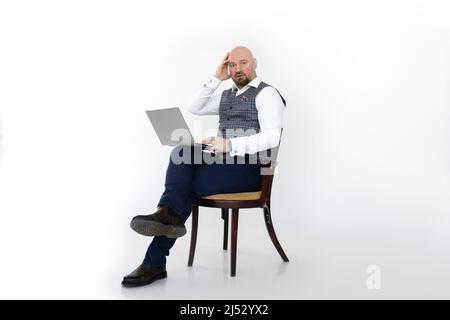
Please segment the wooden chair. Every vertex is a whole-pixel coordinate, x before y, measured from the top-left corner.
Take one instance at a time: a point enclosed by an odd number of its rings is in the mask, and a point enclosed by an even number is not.
[[[231,193],[210,195],[199,199],[193,207],[192,216],[192,228],[188,266],[192,267],[195,251],[197,238],[198,222],[199,206],[216,208],[220,208],[224,222],[223,249],[227,251],[228,243],[229,209],[232,209],[231,226],[231,275],[233,278],[236,274],[237,241],[239,210],[241,208],[262,208],[264,216],[266,227],[273,244],[280,255],[283,261],[288,262],[288,258],[283,250],[275,232],[271,216],[270,201],[273,177],[277,163],[278,147],[271,149],[271,159],[275,159],[268,164],[263,166],[262,170],[264,170],[261,182],[261,190],[256,192]]]

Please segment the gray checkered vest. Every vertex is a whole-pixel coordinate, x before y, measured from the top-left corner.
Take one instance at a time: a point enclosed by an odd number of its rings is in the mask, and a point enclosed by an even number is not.
[[[258,112],[255,101],[256,97],[262,89],[270,85],[262,81],[257,88],[251,86],[243,93],[237,96],[236,95],[237,90],[235,88],[231,88],[222,92],[219,111],[219,127],[217,135],[226,138],[231,138],[252,135],[260,132],[260,127],[258,119]],[[286,102],[282,95],[279,93],[284,105],[286,106]]]

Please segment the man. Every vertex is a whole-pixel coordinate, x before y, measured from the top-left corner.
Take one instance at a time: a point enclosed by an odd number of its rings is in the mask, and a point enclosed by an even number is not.
[[[263,82],[256,74],[257,62],[248,48],[240,46],[227,53],[211,79],[204,86],[190,106],[190,112],[197,115],[219,115],[219,128],[217,136],[204,139],[201,143],[210,144],[215,154],[224,155],[228,161],[209,163],[204,162],[196,163],[190,156],[190,161],[178,162],[173,159],[189,152],[191,156],[202,151],[192,147],[175,147],[171,154],[165,182],[165,190],[159,202],[157,211],[152,214],[133,217],[130,225],[133,230],[145,236],[154,236],[141,265],[131,273],[125,276],[122,282],[123,286],[132,287],[145,285],[166,277],[166,257],[177,238],[187,233],[184,224],[190,215],[193,205],[198,198],[213,194],[259,191],[261,181],[261,162],[250,161],[254,156],[277,146],[280,138],[285,100],[276,89]],[[218,95],[212,95],[221,82],[230,78],[234,81],[234,86]]]

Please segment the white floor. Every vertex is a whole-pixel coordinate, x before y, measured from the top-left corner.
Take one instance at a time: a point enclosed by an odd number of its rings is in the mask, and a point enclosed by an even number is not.
[[[305,211],[287,211],[289,204],[275,203],[273,218],[276,231],[290,261],[284,264],[274,248],[266,231],[261,210],[243,210],[239,222],[237,276],[233,278],[229,275],[229,252],[222,251],[222,222],[218,210],[202,208],[200,212],[198,243],[193,267],[187,267],[190,235],[190,220],[188,220],[188,234],[177,241],[168,259],[168,278],[145,287],[130,289],[122,288],[120,284],[123,276],[133,270],[140,263],[150,239],[135,233],[128,226],[130,215],[123,213],[106,221],[105,216],[80,219],[51,220],[37,213],[36,217],[8,216],[8,223],[2,225],[2,253],[0,299],[24,298],[29,299],[200,299],[415,299],[450,298],[450,257],[448,250],[448,223],[443,216],[439,224],[430,219],[428,224],[408,218],[396,221],[381,214],[378,222],[352,216],[352,225],[341,217],[328,215],[328,223],[324,224],[320,214],[312,215]],[[366,284],[370,276],[366,270],[371,264],[380,267],[380,289],[369,289]],[[58,229],[62,225],[70,225],[67,229]]]
[[[389,243],[392,239],[389,235],[385,235],[385,242],[377,243],[374,238],[375,234],[368,234],[347,230],[318,229],[316,234],[303,228],[295,221],[291,225],[284,219],[273,218],[280,240],[291,262],[284,263],[272,245],[265,229],[262,217],[257,210],[246,210],[240,220],[238,248],[237,276],[233,279],[229,274],[229,253],[221,249],[221,221],[218,213],[209,209],[201,209],[199,239],[193,268],[187,267],[187,263],[189,234],[177,242],[168,261],[168,278],[143,288],[131,289],[120,288],[119,284],[122,274],[136,266],[139,250],[128,252],[111,272],[109,279],[105,279],[104,288],[105,297],[141,299],[399,299],[415,299],[450,298],[449,260],[448,255],[442,255],[438,252],[427,252],[423,245],[427,239],[420,238],[421,232],[417,233],[418,237],[416,241],[400,241]],[[380,289],[367,289],[367,280],[370,276],[367,272],[368,266],[376,264],[380,269]],[[136,241],[142,240],[138,234]]]

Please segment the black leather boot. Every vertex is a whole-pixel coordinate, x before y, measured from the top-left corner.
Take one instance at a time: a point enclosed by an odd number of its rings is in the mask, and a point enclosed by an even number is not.
[[[181,218],[169,208],[166,206],[161,206],[155,213],[147,215],[143,215],[135,216],[130,223],[130,227],[135,231],[140,234],[147,236],[159,236],[163,235],[169,238],[176,238],[181,237],[187,233],[186,229]]]

